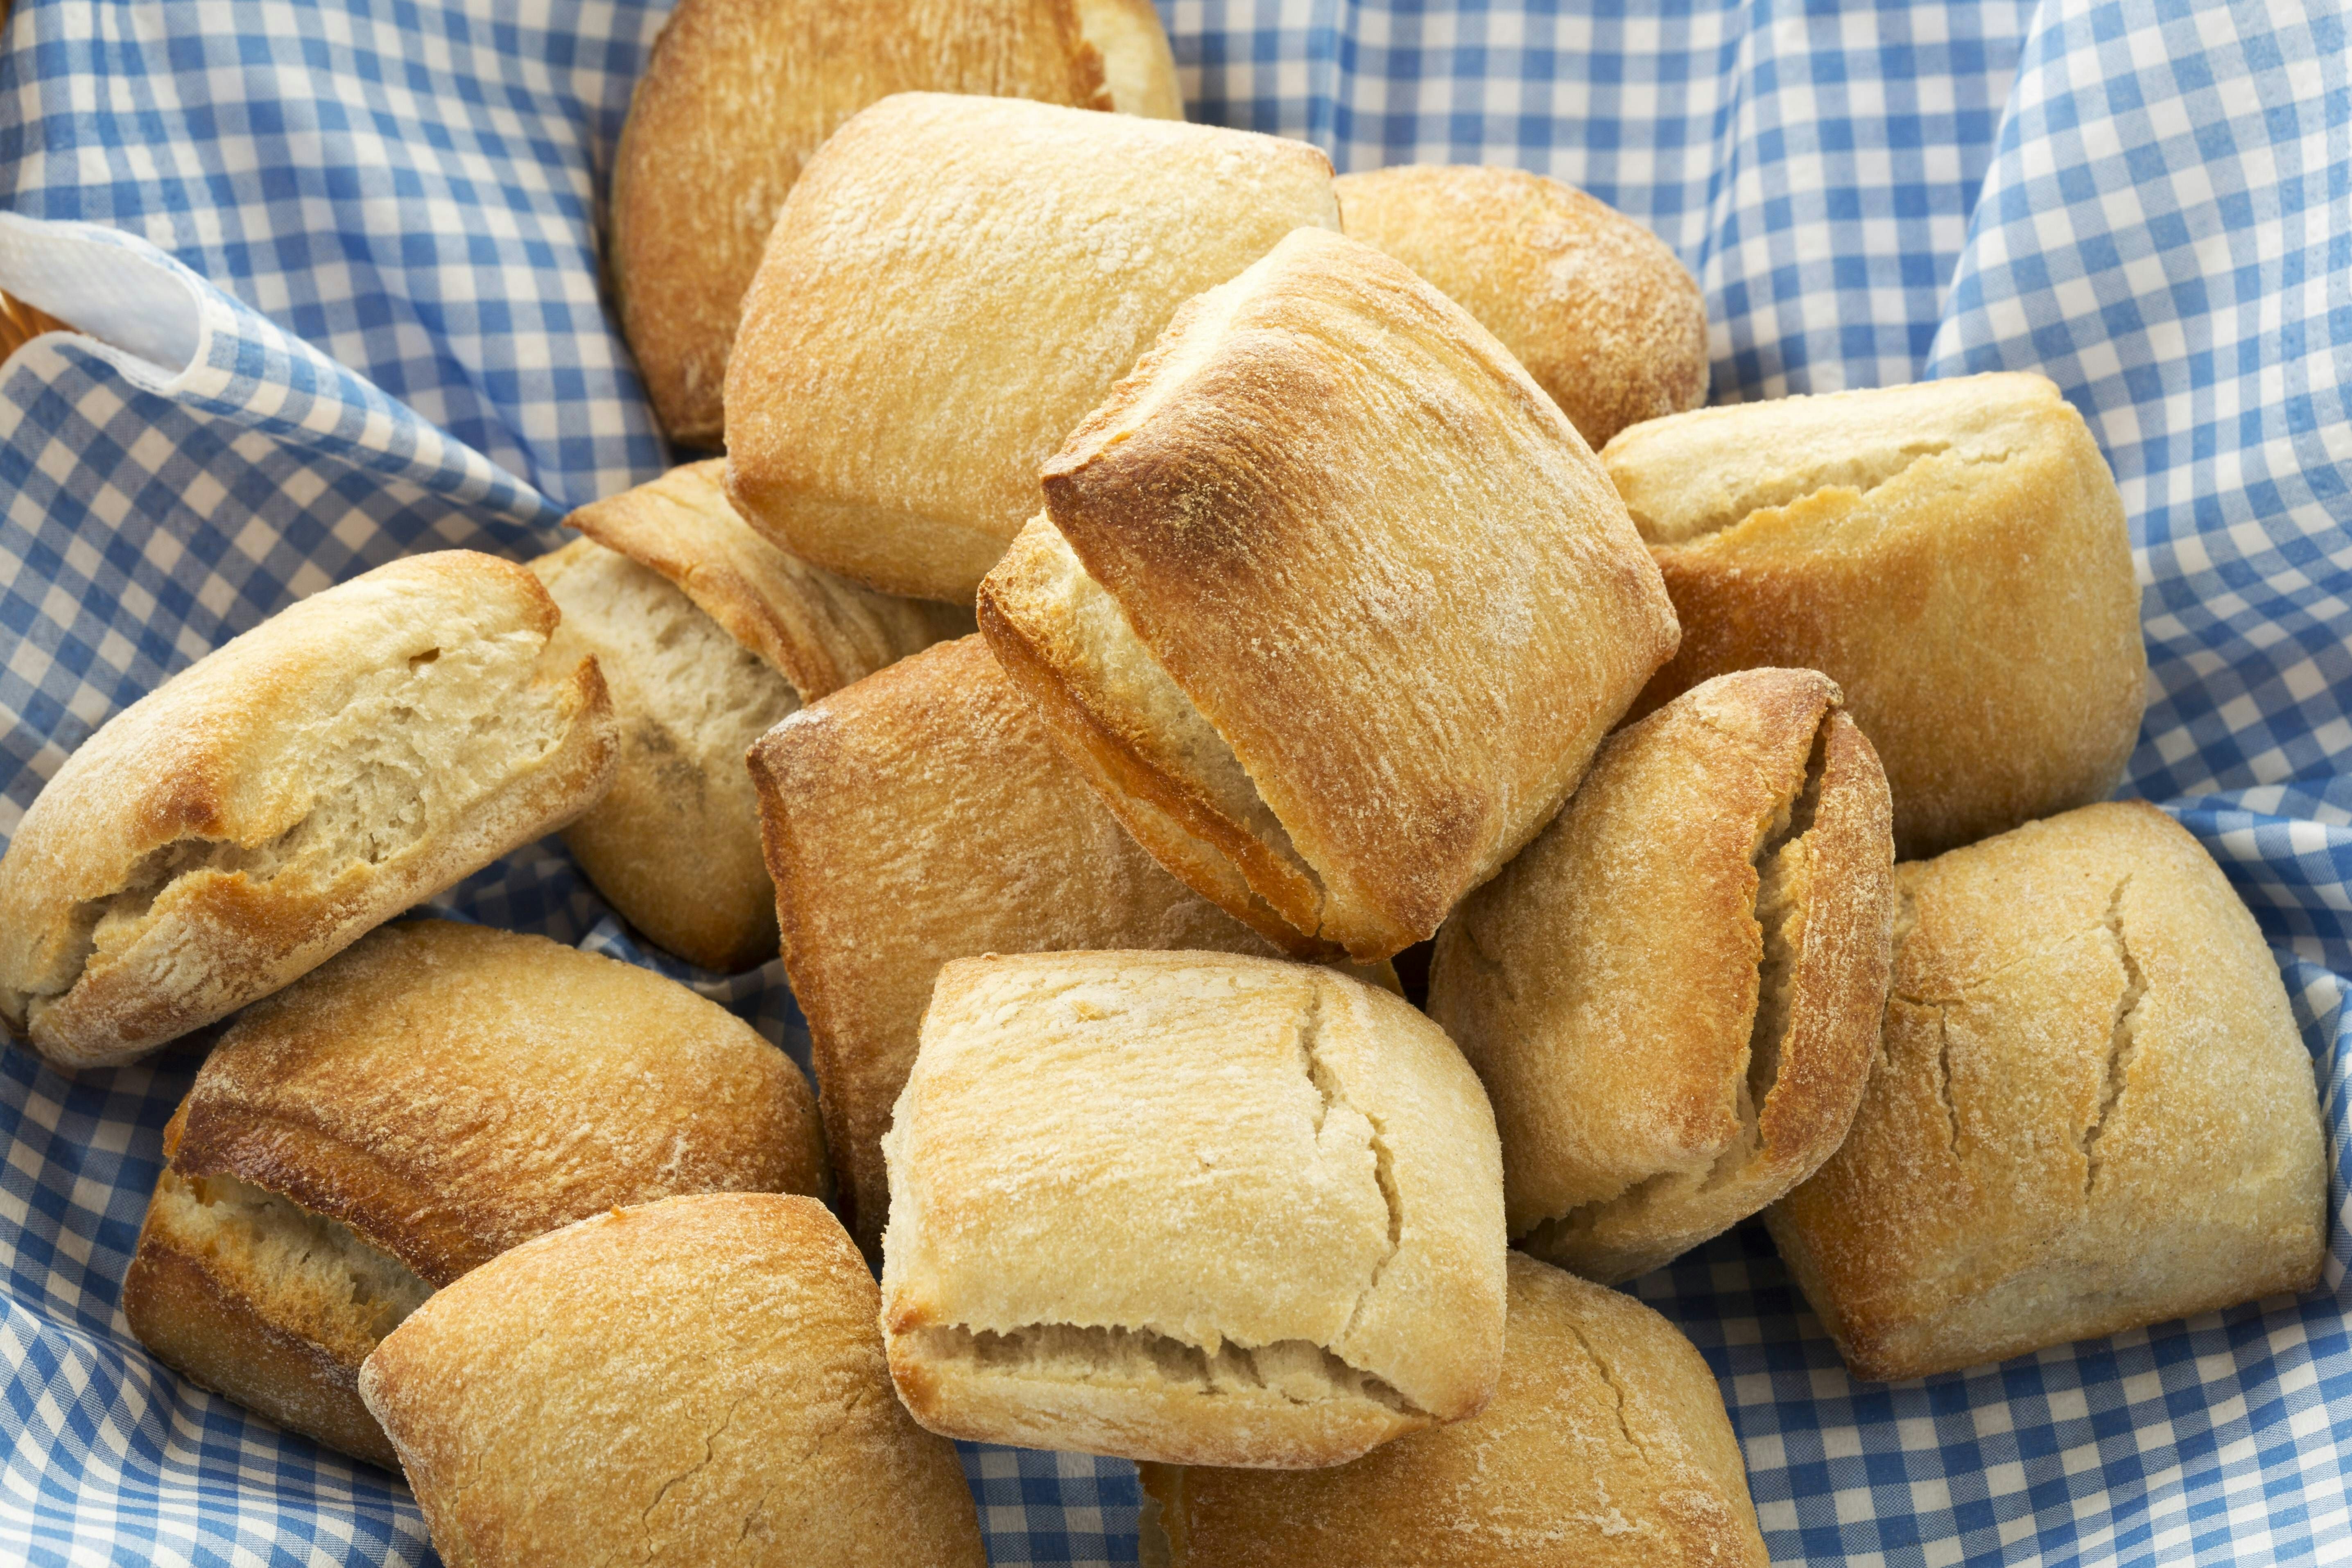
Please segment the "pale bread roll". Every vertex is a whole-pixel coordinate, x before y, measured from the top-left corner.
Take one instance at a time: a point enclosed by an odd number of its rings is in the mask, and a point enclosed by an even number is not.
[[[61,1068],[118,1065],[280,988],[384,921],[579,815],[609,784],[618,752],[610,703],[594,662],[550,649],[559,612],[528,569],[487,555],[456,550],[400,560],[297,603],[193,664],[102,726],[42,789],[0,860],[0,1021]]]
[[[1893,388],[1794,397],[1675,416],[1627,429],[1601,456],[1659,562],[1685,630],[1680,650],[1643,693],[1637,715],[1716,674],[1760,665],[1818,668],[1841,684],[1850,712],[1876,747],[1892,789],[1898,854],[1924,857],[2108,795],[2119,782],[2137,735],[2147,684],[2137,583],[2123,504],[2105,459],[2080,416],[2038,374],[1992,374]]]
[[[1108,948],[1199,949],[1274,956],[1276,949],[1174,879],[1138,847],[1061,755],[976,636],[920,653],[803,710],[759,742],[751,752],[793,992],[808,1020],[839,1205],[861,1246],[878,1256],[890,1193],[880,1142],[917,1053],[920,1023],[942,963],[983,953]]]
[[[1596,450],[1629,425],[1700,406],[1706,401],[1710,368],[1705,299],[1696,281],[1664,241],[1631,218],[1570,184],[1523,171],[1478,165],[1405,165],[1342,176],[1337,183],[1344,232],[1401,260],[1460,304],[1513,353]]]
[[[776,956],[774,891],[761,860],[755,795],[742,760],[748,745],[793,710],[944,637],[971,630],[969,612],[878,594],[790,557],[744,524],[725,500],[721,460],[688,466],[575,511],[567,521],[588,536],[531,563],[562,612],[557,646],[596,656],[619,720],[620,760],[610,791],[565,831],[565,842],[601,893],[653,942],[703,968],[732,973]]]
[[[919,1423],[951,1436],[1167,1462],[1291,1468],[1339,1463],[1403,1433],[1475,1414],[1492,1394],[1502,1349],[1505,1279],[1501,1180],[1492,1118],[1475,1076],[1442,1031],[1399,998],[1323,968],[1236,956],[1126,952],[961,959],[943,967],[923,1025],[921,1049],[884,1142],[893,1207],[885,1243],[883,1324],[896,1387]]]
[[[1918,1377],[2317,1285],[2327,1243],[2327,1164],[2311,1058],[2299,1037],[2278,968],[2251,914],[2200,844],[2153,805],[2131,801],[2089,806],[1921,863],[1901,865],[1895,969],[1879,1061],[1847,1141],[1814,1177],[1766,1213],[1783,1257],[1857,1378]]]
[[[1558,810],[1604,734],[1675,645],[1675,621],[1654,567],[1584,442],[1501,345],[1433,287],[1360,242],[1313,229],[1297,231],[1237,279],[1196,299],[1045,470],[1046,506],[981,589],[980,624],[1007,670],[1138,840],[1197,890],[1299,955],[1381,959],[1432,933],[1457,900],[1505,864]]]
[[[1867,740],[1841,710],[1835,685],[1814,671],[1762,669],[1717,678],[1609,740],[1561,815],[1507,868],[1466,900],[1439,933],[1428,1012],[1460,1045],[1491,1095],[1503,1143],[1509,1226],[1517,1246],[1605,1284],[1643,1274],[1755,1213],[1812,1173],[1843,1141],[1870,1072],[1887,991],[1894,900],[1887,787]]]
[[[614,1205],[716,1189],[822,1191],[824,1163],[813,1096],[790,1059],[726,1009],[654,973],[530,936],[430,921],[383,927],[280,994],[249,1008],[225,1032],[165,1133],[166,1160],[124,1283],[123,1309],[134,1334],[170,1366],[279,1423],[388,1468],[394,1455],[355,1393],[358,1369],[374,1344],[430,1293],[528,1238]]]
[[[1641,1303],[1513,1252],[1508,1260],[1508,1309],[1502,1373],[1494,1400],[1475,1418],[1403,1437],[1347,1465],[1316,1470],[1280,1471],[1142,1466],[1141,1563],[1149,1568],[1766,1568],[1767,1557],[1749,1496],[1743,1459],[1714,1377],[1699,1353],[1671,1323]]]
[[[665,431],[680,445],[715,448],[723,438],[722,389],[740,310],[778,211],[812,155],[847,118],[890,94],[911,90],[998,94],[1101,110],[1114,107],[1095,32],[1140,27],[1136,18],[1096,22],[1087,15],[1108,0],[905,0],[884,8],[855,0],[681,0],[666,21],[634,93],[614,160],[607,268],[623,328]],[[1145,40],[1121,34],[1115,78],[1152,79],[1133,58]]]
[[[1339,224],[1328,158],[1307,144],[1254,133],[994,99],[907,93],[861,112],[825,144],[783,205],[745,306],[726,392],[730,493],[746,518],[796,555],[887,590],[963,603],[1038,504],[1037,472],[1188,298],[1238,273],[1295,227]]]
[[[367,1405],[390,1434],[442,1560],[453,1568],[531,1568],[616,1562],[695,1568],[986,1568],[976,1511],[952,1445],[917,1427],[891,1394],[876,1323],[876,1285],[836,1220],[807,1197],[725,1194],[677,1198],[590,1218],[508,1253],[428,1301],[370,1355],[360,1382]]]

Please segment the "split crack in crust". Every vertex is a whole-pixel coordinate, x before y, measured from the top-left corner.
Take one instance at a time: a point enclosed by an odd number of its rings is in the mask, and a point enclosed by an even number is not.
[[[2102,927],[2114,943],[2126,975],[2126,985],[2117,1000],[2104,1065],[2100,1100],[2084,1131],[2081,1146],[2085,1163],[2084,1190],[2087,1198],[2101,1168],[2098,1146],[2109,1118],[2125,1091],[2130,1062],[2137,1050],[2137,1015],[2147,991],[2146,979],[2129,944],[2122,910],[2123,900],[2132,879],[2128,873],[2118,883],[2111,897]]]
[[[1190,1386],[1202,1394],[1265,1391],[1297,1405],[1337,1396],[1364,1397],[1407,1416],[1428,1414],[1387,1382],[1322,1344],[1297,1339],[1251,1346],[1223,1338],[1205,1347],[1149,1327],[1038,1322],[1003,1331],[975,1330],[965,1324],[934,1325],[915,1331],[926,1357],[963,1359],[982,1367],[1032,1368],[1047,1362],[1057,1379],[1150,1378]],[[1297,1027],[1303,1073],[1318,1095],[1317,1134],[1335,1110],[1350,1112],[1367,1122],[1377,1184],[1388,1215],[1386,1251],[1375,1260],[1337,1340],[1343,1344],[1353,1335],[1385,1272],[1401,1249],[1403,1223],[1402,1201],[1381,1121],[1353,1104],[1318,1051],[1327,990],[1334,982],[1318,976]]]
[[[1652,1462],[1652,1456],[1633,1429],[1627,1418],[1626,1391],[1607,1362],[1595,1348],[1580,1324],[1571,1318],[1563,1318],[1562,1321],[1612,1394],[1612,1414],[1618,1429],[1629,1446],[1646,1462]]]
[[[1781,1048],[1790,1023],[1787,994],[1803,942],[1804,905],[1790,885],[1801,879],[1827,766],[1826,746],[1835,709],[1828,709],[1817,722],[1801,785],[1766,826],[1749,860],[1759,879],[1750,913],[1762,933],[1757,1004],[1735,1089],[1740,1133],[1721,1150],[1702,1176],[1686,1170],[1666,1170],[1628,1184],[1612,1194],[1574,1206],[1531,1227],[1528,1243],[1540,1252],[1591,1230],[1605,1214],[1622,1205],[1640,1205],[1652,1194],[1684,1186],[1700,1194],[1718,1190],[1767,1151],[1761,1115],[1779,1082]],[[1501,977],[1509,973],[1477,948],[1475,925],[1464,925],[1472,948]],[[1721,730],[1720,721],[1702,710],[1695,715],[1709,728]]]
[[[1955,452],[1949,440],[1930,439],[1906,442],[1898,448],[1817,463],[1746,493],[1725,496],[1719,505],[1677,526],[1663,524],[1636,508],[1632,513],[1644,538],[1661,545],[1691,544],[1732,534],[1762,513],[1793,510],[1841,490],[1849,492],[1856,502],[1899,479],[1922,461],[1948,455],[1968,467],[2004,464],[2012,455],[2007,450]]]

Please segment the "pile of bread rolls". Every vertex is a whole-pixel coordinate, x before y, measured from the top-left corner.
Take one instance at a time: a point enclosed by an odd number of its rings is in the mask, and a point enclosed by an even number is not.
[[[187,1377],[411,1481],[446,1561],[979,1564],[982,1539],[948,1436],[1124,1457],[1143,1466],[1145,1560],[1177,1566],[1763,1562],[1738,1446],[1706,1362],[1621,1283],[1758,1214],[1856,1377],[1915,1378],[2316,1283],[2326,1184],[2313,1070],[2255,922],[2205,852],[2154,808],[2109,803],[2137,731],[2147,671],[2122,503],[2084,423],[2041,377],[2006,374],[1709,409],[1700,291],[1658,240],[1580,192],[1499,169],[1414,167],[1339,179],[1307,144],[1181,122],[1165,37],[1136,0],[922,0],[885,20],[843,0],[684,0],[639,86],[612,192],[611,289],[670,434],[726,451],[575,513],[580,540],[525,567],[461,552],[403,560],[298,603],[109,721],[47,784],[0,862],[0,1019],[61,1068],[120,1064],[226,1017],[178,1115],[123,1298],[132,1331]],[[392,916],[558,828],[597,888],[653,943],[717,971],[782,957],[813,1034],[817,1094],[747,1026],[670,980],[529,936]],[[1391,959],[1432,941],[1424,1008],[1405,1001]]]

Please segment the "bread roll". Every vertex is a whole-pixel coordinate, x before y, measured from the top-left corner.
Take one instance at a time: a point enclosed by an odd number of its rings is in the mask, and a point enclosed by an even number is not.
[[[1597,465],[1560,413],[1491,336],[1402,264],[1343,237],[1301,229],[1234,281],[1196,299],[1045,470],[1047,507],[982,587],[980,622],[1000,659],[1139,841],[1196,889],[1303,957],[1339,949],[1370,962],[1429,935],[1458,899],[1511,858],[1565,800],[1601,737],[1675,644],[1675,622],[1658,577]]]
[[[1475,1418],[1402,1438],[1347,1465],[1302,1472],[1143,1466],[1142,1563],[1153,1568],[1765,1568],[1768,1560],[1750,1501],[1743,1460],[1713,1375],[1697,1352],[1672,1324],[1641,1303],[1514,1253],[1508,1258],[1508,1315],[1501,1376],[1494,1401]]]
[[[532,937],[431,921],[383,927],[282,993],[246,1011],[224,1035],[166,1131],[163,1171],[124,1284],[123,1307],[133,1333],[170,1366],[279,1423],[389,1468],[394,1455],[354,1391],[359,1367],[376,1342],[431,1293],[528,1238],[613,1205],[714,1189],[820,1191],[824,1166],[811,1093],[790,1059],[723,1008],[653,973]]]
[[[983,953],[1103,948],[1202,949],[1273,956],[1275,948],[1166,874],[1129,837],[1064,761],[977,637],[926,650],[802,711],[764,737],[751,752],[793,992],[807,1018],[840,1206],[860,1244],[877,1257],[889,1199],[880,1141],[916,1056],[920,1023],[942,963]]]
[[[453,551],[397,561],[298,603],[191,665],[101,727],[43,788],[0,860],[0,1022],[63,1068],[121,1064],[285,985],[395,914],[575,816],[607,787],[618,748],[606,689],[593,662],[550,651],[558,610],[527,569],[486,555]]]
[[[1344,232],[1392,256],[1454,299],[1510,350],[1596,450],[1626,426],[1700,406],[1706,399],[1710,369],[1705,299],[1696,280],[1664,243],[1639,224],[1573,186],[1524,171],[1475,165],[1406,165],[1343,176],[1337,183]]]
[[[1098,51],[1108,90],[1116,110],[1153,119],[1183,120],[1184,105],[1171,43],[1153,0],[1077,0],[1077,13],[1083,36]]]
[[[596,656],[620,720],[620,762],[610,791],[566,831],[565,841],[595,885],[623,915],[656,943],[703,968],[731,973],[776,955],[774,891],[761,859],[756,804],[742,758],[749,744],[798,706],[972,624],[966,611],[879,595],[787,556],[745,525],[724,499],[722,461],[677,468],[662,478],[577,510],[568,521],[587,536],[532,563],[563,614],[557,647]]]
[[[2133,802],[2092,805],[1896,871],[1902,906],[1880,1058],[1847,1142],[1820,1172],[1766,1214],[1772,1237],[1858,1378],[1917,1377],[2317,1285],[2326,1252],[2327,1173],[2312,1062],[2299,1037],[2275,961],[2241,900],[2198,842],[2152,805]]]
[[[839,1225],[819,1204],[803,1197],[724,1194],[682,1197],[589,1218],[509,1252],[436,1297],[382,1343],[362,1369],[362,1393],[394,1440],[440,1556],[454,1568],[517,1568],[625,1561],[679,1568],[986,1568],[977,1515],[952,1446],[919,1429],[891,1395],[876,1325],[876,1286]]]
[[[680,0],[664,26],[635,91],[614,159],[608,268],[622,325],[662,425],[674,442],[709,448],[721,442],[723,379],[740,307],[780,206],[819,145],[856,111],[893,93],[917,89],[1009,95],[1082,107],[1112,108],[1087,5],[1066,0],[908,0],[884,8],[851,0]],[[1118,63],[1131,77],[1137,42],[1120,42]]]
[[[1685,630],[1681,649],[1644,692],[1637,715],[1718,673],[1762,665],[1819,668],[1842,685],[1851,714],[1875,744],[1892,789],[1897,853],[1920,858],[2110,794],[2119,780],[2138,732],[2147,674],[2123,502],[2082,417],[2038,374],[1991,374],[1895,388],[1783,399],[1676,416],[1623,431],[1601,456],[1660,563]]]
[[[1813,671],[1766,669],[1717,678],[1609,740],[1567,807],[1521,856],[1467,899],[1439,933],[1428,1011],[1460,1046],[1489,1091],[1503,1142],[1509,1228],[1518,1246],[1590,1278],[1612,1284],[1648,1271],[1758,1211],[1813,1173],[1843,1140],[1868,1079],[1888,985],[1893,896],[1887,787],[1866,739],[1841,710],[1835,685]]]
[[[1037,471],[1190,296],[1234,276],[1297,226],[1338,226],[1329,163],[1318,148],[1268,136],[1003,100],[915,94],[887,99],[844,126],[812,162],[782,211],[745,304],[726,392],[730,493],[747,518],[795,554],[887,590],[969,604],[977,584],[1038,504]]]
[[[1292,1468],[1339,1463],[1403,1433],[1475,1414],[1493,1394],[1503,1345],[1504,1278],[1501,1181],[1492,1117],[1475,1077],[1440,1029],[1396,996],[1319,968],[1244,957],[1129,952],[964,958],[943,968],[923,1026],[921,1049],[884,1142],[893,1204],[883,1268],[883,1323],[894,1383],[918,1422],[946,1436],[1174,1463]]]

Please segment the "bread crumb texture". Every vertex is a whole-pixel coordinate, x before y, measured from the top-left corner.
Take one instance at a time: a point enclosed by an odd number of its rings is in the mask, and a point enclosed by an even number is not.
[[[883,1285],[894,1375],[920,1420],[958,1435],[1153,1458],[1258,1465],[1332,1463],[1405,1430],[1471,1413],[1490,1394],[1502,1326],[1500,1176],[1490,1116],[1474,1077],[1442,1033],[1394,996],[1313,966],[1191,954],[1081,953],[960,961],[942,971],[916,1067],[884,1143],[893,1185]]]
[[[1967,1366],[2315,1284],[2324,1258],[2326,1176],[2313,1065],[2296,1030],[2278,969],[2250,913],[2199,843],[2153,805],[2132,802],[2090,806],[1936,858],[1901,866],[1895,974],[1876,1068],[1848,1140],[1821,1172],[1767,1215],[1776,1242],[1858,1376],[1898,1379]]]

